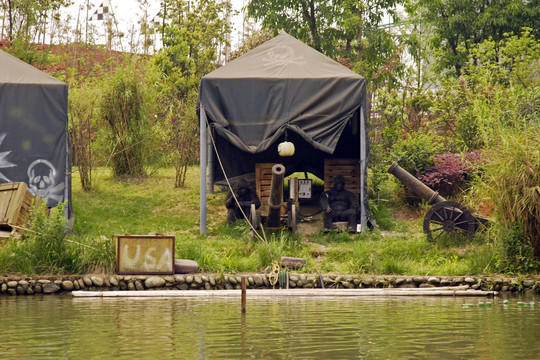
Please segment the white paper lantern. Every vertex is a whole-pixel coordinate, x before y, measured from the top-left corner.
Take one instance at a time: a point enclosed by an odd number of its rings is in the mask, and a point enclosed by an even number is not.
[[[281,143],[278,146],[278,152],[280,156],[285,157],[294,155],[295,149],[295,147],[293,143],[286,141]]]

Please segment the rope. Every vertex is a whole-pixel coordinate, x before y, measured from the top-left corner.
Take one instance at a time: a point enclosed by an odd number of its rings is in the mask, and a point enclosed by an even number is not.
[[[14,225],[10,225],[10,227],[25,231],[41,235],[43,235],[43,233],[29,229],[27,228]],[[94,250],[98,250],[98,249],[89,245],[85,244],[75,241],[68,239],[64,239],[65,241],[85,247],[90,248]]]
[[[273,288],[275,288],[275,286],[278,281],[279,276],[280,268],[279,264],[275,261],[273,261],[272,264],[272,269],[269,275],[269,281]]]

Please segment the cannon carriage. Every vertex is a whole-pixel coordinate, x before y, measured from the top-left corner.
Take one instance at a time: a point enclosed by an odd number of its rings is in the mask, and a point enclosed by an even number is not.
[[[254,231],[259,228],[262,223],[267,230],[279,230],[283,228],[282,223],[286,223],[286,227],[292,234],[296,238],[297,230],[297,201],[290,199],[286,202],[283,201],[283,192],[284,184],[285,166],[281,164],[272,164],[270,173],[271,177],[268,186],[260,186],[261,180],[257,181],[258,185],[257,192],[261,199],[262,205],[260,213],[256,210],[254,205],[251,206],[249,217],[249,221],[252,226],[252,235],[255,236]],[[258,177],[258,171],[256,176]]]
[[[451,233],[462,234],[470,238],[476,231],[488,225],[488,219],[476,214],[472,214],[467,208],[455,201],[448,201],[437,192],[431,189],[413,176],[395,162],[388,168],[388,173],[393,175],[416,194],[432,206],[425,215],[423,225],[423,229],[429,242],[435,242],[439,236],[445,233]]]

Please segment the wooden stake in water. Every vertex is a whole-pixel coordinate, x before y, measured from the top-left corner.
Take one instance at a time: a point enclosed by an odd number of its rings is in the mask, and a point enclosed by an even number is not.
[[[242,277],[241,280],[241,303],[242,313],[245,313],[246,311],[246,292],[247,284],[246,277]]]

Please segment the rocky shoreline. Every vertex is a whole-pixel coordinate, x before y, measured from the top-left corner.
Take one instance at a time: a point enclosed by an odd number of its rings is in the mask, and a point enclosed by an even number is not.
[[[270,274],[187,274],[165,275],[96,275],[74,276],[20,277],[0,277],[0,296],[14,296],[44,294],[57,294],[80,290],[99,291],[126,290],[131,291],[160,290],[223,290],[240,289],[242,277],[246,277],[248,289],[279,288],[279,282],[272,285],[278,279]],[[288,273],[288,288],[321,288],[346,289],[369,288],[429,288],[467,285],[470,289],[487,290],[492,290],[504,293],[512,293],[532,291],[540,295],[540,277],[524,278],[478,276],[412,276],[390,275],[326,275],[298,273]],[[286,283],[281,278],[284,289]]]

